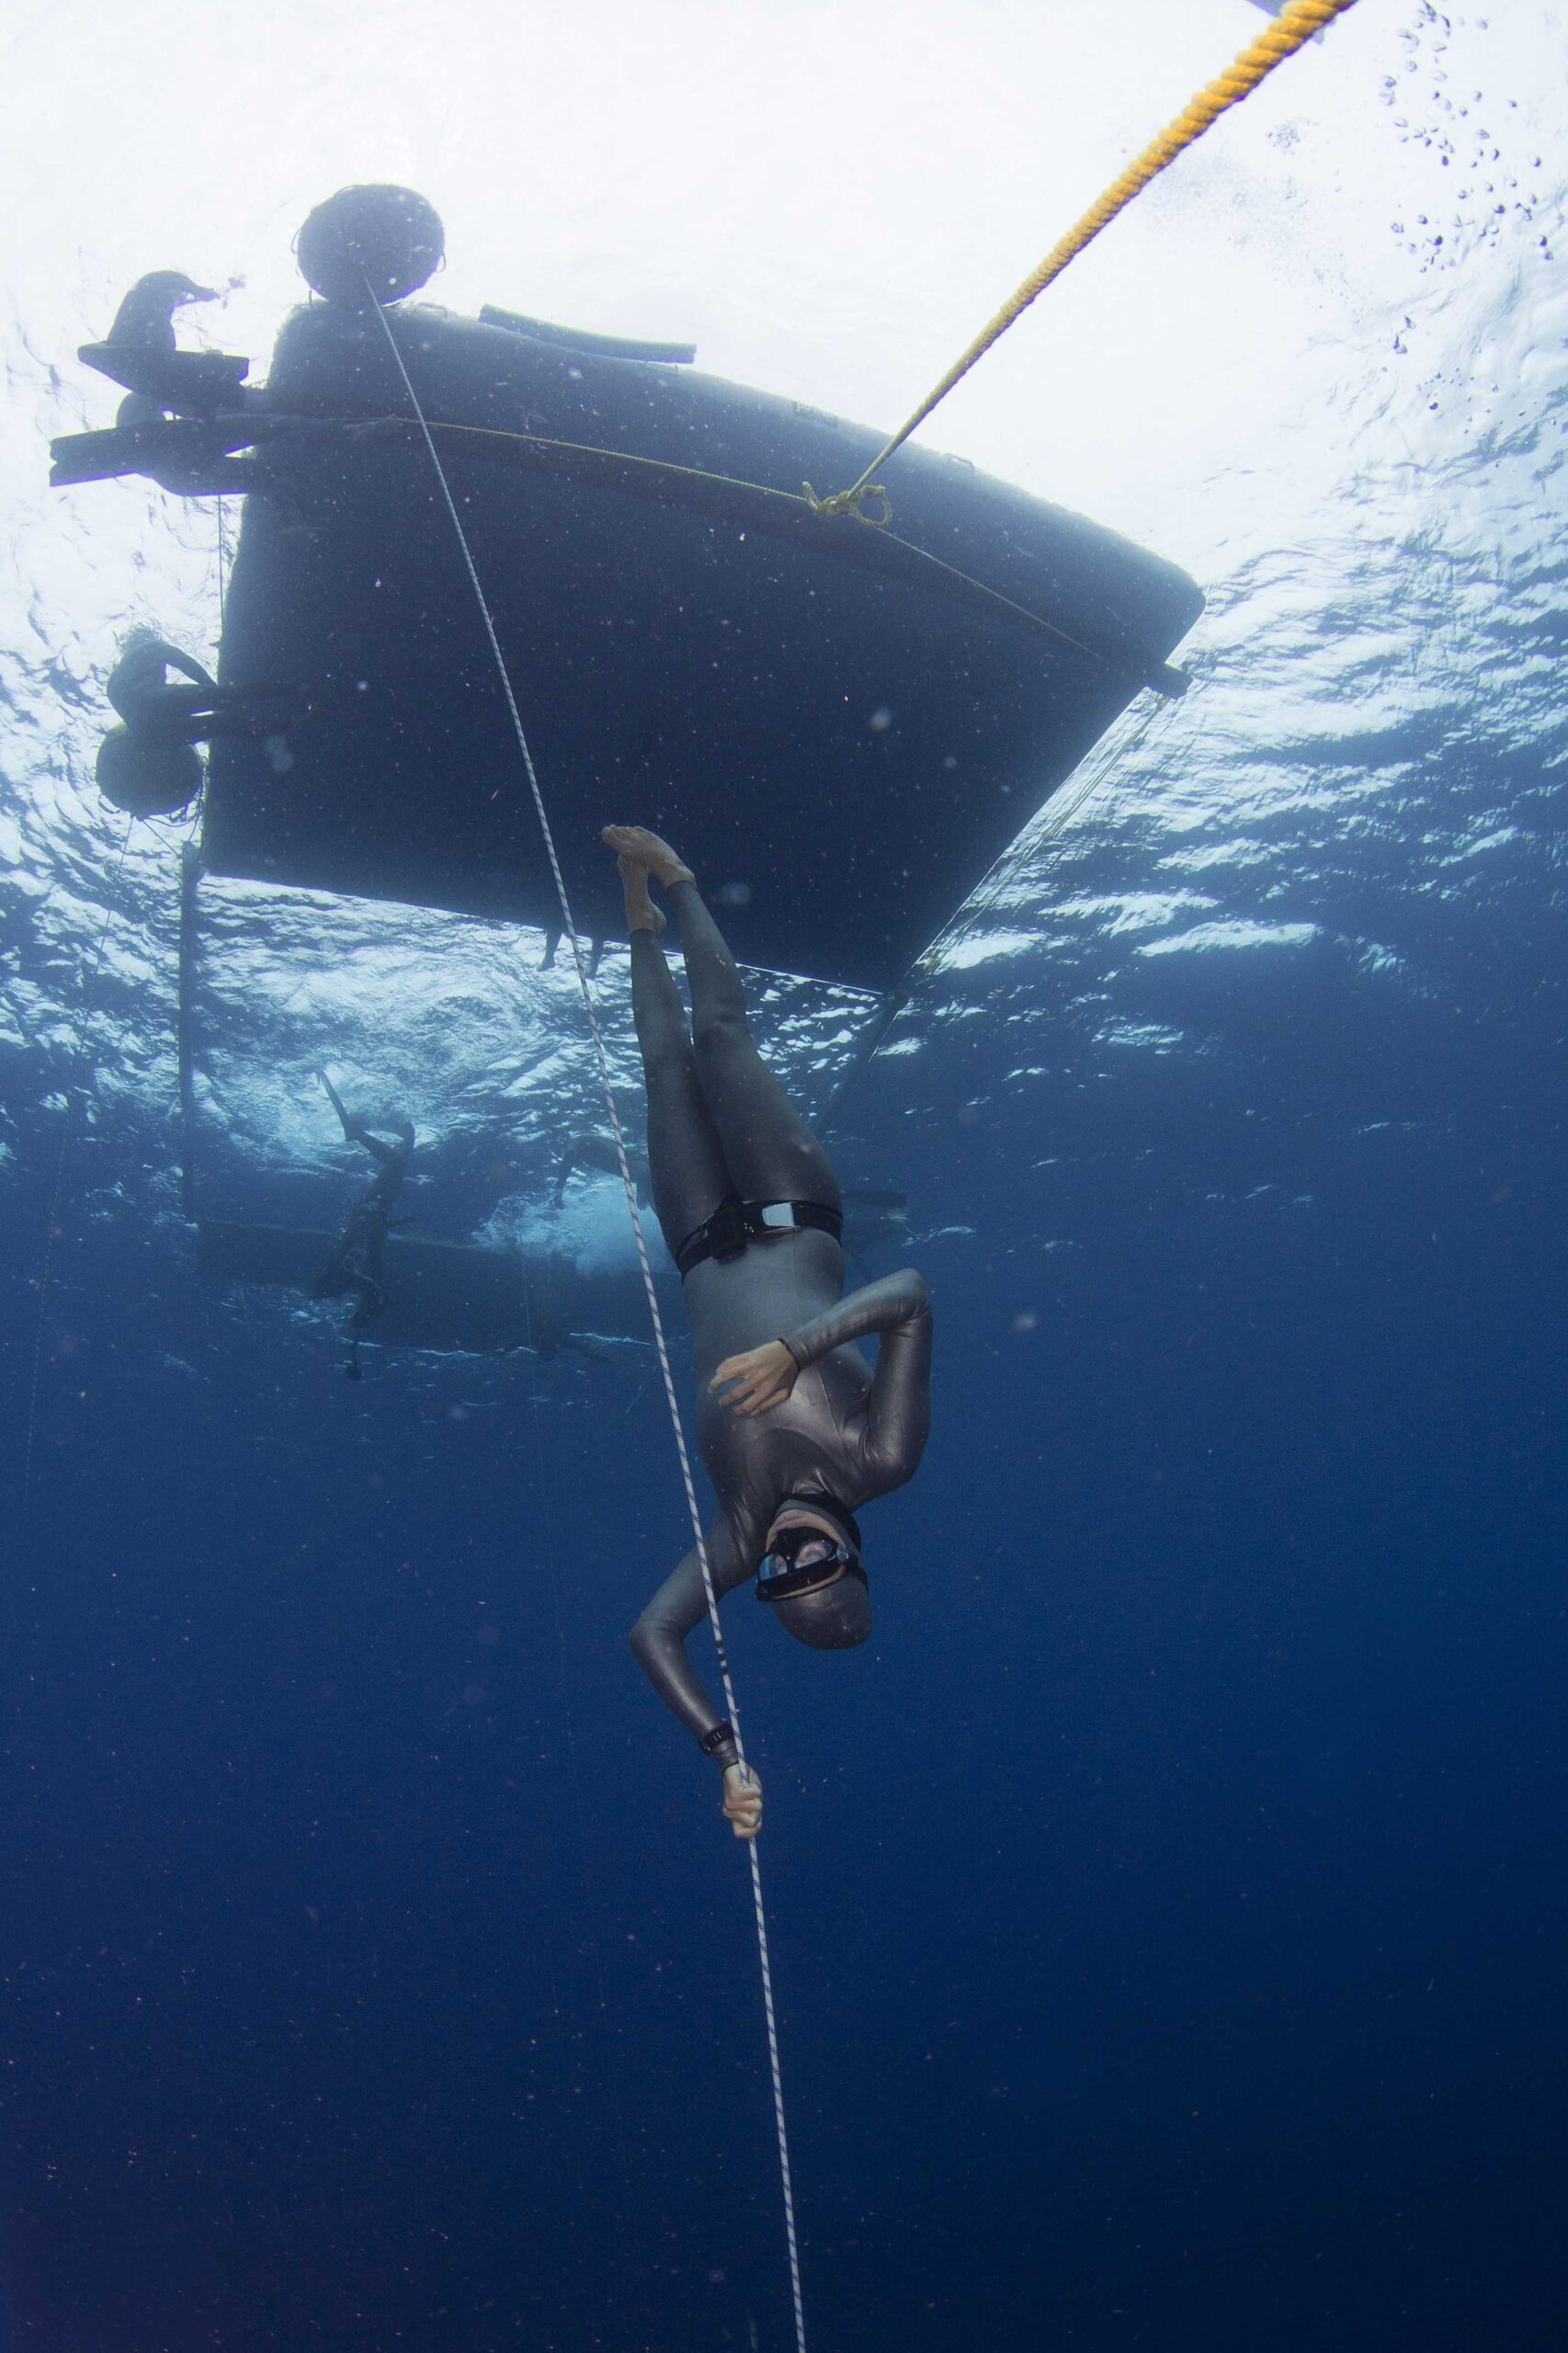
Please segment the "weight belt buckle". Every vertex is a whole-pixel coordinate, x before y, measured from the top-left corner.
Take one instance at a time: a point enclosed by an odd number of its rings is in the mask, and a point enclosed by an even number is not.
[[[712,1257],[722,1263],[732,1261],[744,1254],[749,1237],[744,1206],[738,1202],[723,1204],[714,1211],[709,1222],[708,1233]]]

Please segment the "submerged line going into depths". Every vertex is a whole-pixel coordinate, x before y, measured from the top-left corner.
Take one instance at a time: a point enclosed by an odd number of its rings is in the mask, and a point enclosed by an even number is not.
[[[458,508],[426,419],[387,317],[365,278],[366,299],[379,321],[425,443],[480,611],[502,688],[545,847],[589,1029],[651,1320],[729,1717],[740,1762],[746,1768],[741,1725],[688,1449],[614,1086],[589,974],[583,957],[551,822],[501,644]],[[754,1837],[748,1850],[776,2124],[797,2353],[807,2353],[798,2234],[767,1924],[757,1847]]]
[[[25,1429],[19,1515],[25,1521],[29,1508],[34,1468],[36,1430],[42,1358],[45,1313],[51,1280],[55,1242],[58,1236],[66,1158],[73,1130],[73,1104],[68,1079],[65,1083],[59,1146],[46,1225],[43,1262],[38,1280],[38,1299]],[[129,847],[134,820],[130,815],[106,895],[105,915],[92,968],[84,984],[77,1039],[78,1051],[85,1052],[89,1013],[88,997],[102,970],[108,934],[116,912],[115,897]],[[88,1090],[93,1074],[89,1067]]]

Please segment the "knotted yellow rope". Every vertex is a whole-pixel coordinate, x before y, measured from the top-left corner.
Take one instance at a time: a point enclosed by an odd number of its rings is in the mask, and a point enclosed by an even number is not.
[[[808,488],[805,494],[815,513],[829,517],[851,514],[884,524],[890,512],[884,493],[870,479],[1032,301],[1151,181],[1207,131],[1221,113],[1248,97],[1270,73],[1331,21],[1355,4],[1355,0],[1288,0],[1276,22],[1239,54],[1226,69],[1191,100],[1179,116],[1147,146],[1040,262],[849,489],[819,500]],[[884,512],[876,517],[861,516],[860,500],[872,494],[883,500]]]

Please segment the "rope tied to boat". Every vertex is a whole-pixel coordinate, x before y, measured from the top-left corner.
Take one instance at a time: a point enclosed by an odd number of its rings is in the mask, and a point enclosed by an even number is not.
[[[892,511],[891,501],[881,484],[864,482],[848,490],[819,497],[808,481],[801,485],[804,502],[815,515],[829,518],[847,515],[874,528],[886,529],[891,526]],[[867,513],[864,502],[869,498],[881,501],[881,512]]]
[[[1150,183],[1211,127],[1221,114],[1251,95],[1272,72],[1336,17],[1356,4],[1356,0],[1288,0],[1278,19],[1187,104],[1178,116],[1150,142],[1046,255],[848,489],[820,500],[806,491],[814,512],[830,518],[851,514],[865,521],[857,501],[872,489],[872,478],[1031,303]]]
[[[584,959],[549,813],[495,625],[458,508],[430,428],[387,317],[365,277],[366,298],[381,326],[430,460],[479,609],[501,685],[545,847],[585,1015],[645,1294],[702,1581],[726,1708],[740,1766],[749,1773],[701,1514],[640,1209],[589,970]],[[802,2285],[778,2038],[757,1843],[753,1837],[748,1851],[774,2108],[797,2353],[806,2353]]]
[[[426,435],[502,445],[517,449],[540,449],[610,461],[643,477],[665,476],[743,491],[784,510],[804,507],[830,514],[852,511],[851,494],[842,492],[819,500],[807,483],[801,494],[661,458],[493,427],[472,426],[438,419],[424,423]],[[891,529],[891,513],[860,518],[884,531],[887,540],[914,559],[1036,631],[1109,670],[1119,671],[1167,696],[1186,692],[1183,675],[1162,665],[1141,664],[1091,644],[981,580]],[[414,418],[380,419],[381,423],[415,426]],[[886,496],[876,485],[861,494]]]

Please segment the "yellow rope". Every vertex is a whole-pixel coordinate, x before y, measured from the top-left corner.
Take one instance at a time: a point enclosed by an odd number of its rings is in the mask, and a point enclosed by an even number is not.
[[[886,522],[886,494],[870,479],[1030,303],[1149,183],[1210,127],[1221,113],[1248,97],[1265,78],[1318,31],[1355,4],[1355,0],[1289,0],[1276,21],[1244,51],[1136,158],[1040,262],[849,489],[821,500],[806,489],[813,511],[829,517],[853,513],[861,519]],[[883,515],[874,517],[861,516],[860,500],[872,494],[883,500]]]

